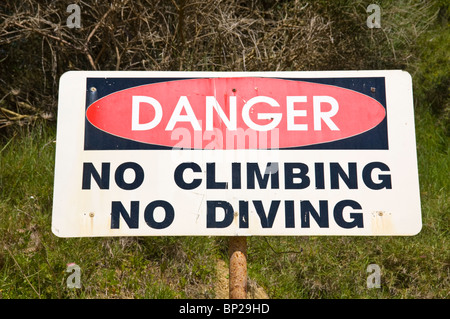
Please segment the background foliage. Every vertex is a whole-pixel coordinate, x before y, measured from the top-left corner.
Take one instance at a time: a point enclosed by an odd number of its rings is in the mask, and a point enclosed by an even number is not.
[[[450,130],[449,81],[450,35],[448,25],[449,3],[443,0],[423,1],[377,1],[381,8],[381,28],[369,29],[366,24],[368,1],[242,0],[219,1],[161,0],[70,1],[66,0],[3,0],[0,4],[0,298],[129,298],[212,298],[217,296],[217,260],[226,260],[226,238],[193,237],[64,239],[57,238],[50,232],[56,119],[59,77],[68,70],[144,70],[253,71],[405,69],[413,75],[420,182],[424,226],[420,235],[405,238],[257,237],[249,239],[249,275],[263,287],[271,298],[379,298],[448,298],[449,286],[449,134]],[[82,269],[82,289],[67,289],[65,265],[75,261]],[[377,262],[382,268],[382,288],[369,290],[366,286],[366,266]],[[81,28],[68,28],[66,21],[70,14],[66,9],[73,2],[81,7]]]

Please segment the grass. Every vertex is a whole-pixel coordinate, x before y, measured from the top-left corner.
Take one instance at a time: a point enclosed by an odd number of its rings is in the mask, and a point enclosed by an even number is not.
[[[216,266],[218,258],[227,261],[227,243],[224,237],[187,237],[59,238],[51,233],[51,216],[55,143],[55,130],[53,126],[39,124],[33,127],[24,128],[11,138],[2,140],[0,151],[0,298],[214,298],[216,294]],[[271,298],[449,298],[449,211],[449,138],[445,134],[444,125],[424,108],[416,110],[416,128],[423,221],[422,232],[413,237],[248,237],[248,276],[263,287]],[[67,264],[74,262],[81,267],[81,289],[68,289],[66,281],[70,274],[66,272]],[[367,265],[375,263],[381,267],[381,288],[367,289]]]

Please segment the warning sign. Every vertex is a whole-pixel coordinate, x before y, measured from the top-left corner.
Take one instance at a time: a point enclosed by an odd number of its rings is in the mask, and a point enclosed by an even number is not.
[[[271,72],[220,73],[212,72],[141,72],[74,71],[63,74],[60,84],[52,230],[58,237],[92,236],[235,235],[415,235],[421,230],[421,218],[415,137],[411,78],[407,72],[395,71]]]

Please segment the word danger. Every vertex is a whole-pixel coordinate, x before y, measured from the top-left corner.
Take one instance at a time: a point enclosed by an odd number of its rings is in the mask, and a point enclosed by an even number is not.
[[[158,100],[148,96],[132,96],[132,118],[131,131],[149,130],[155,127],[160,123],[163,116],[163,108]],[[282,119],[283,113],[257,113],[257,119],[262,120],[272,120],[267,124],[261,125],[253,121],[250,115],[253,107],[260,102],[276,108],[281,106],[273,97],[263,96],[256,96],[247,101],[242,108],[241,114],[243,122],[250,128],[256,131],[268,131],[273,129],[279,125]],[[340,130],[332,120],[332,117],[336,115],[339,109],[338,102],[333,97],[327,96],[313,96],[313,115],[314,131],[322,131],[322,121],[332,130]],[[228,117],[214,96],[206,96],[205,101],[206,123],[206,131],[213,131],[213,110],[215,110],[226,127],[230,130],[237,130],[237,96],[229,96],[229,115]],[[189,122],[194,131],[202,131],[201,126],[195,114],[187,96],[180,96],[175,108],[165,128],[166,132],[174,129],[175,125],[180,122]],[[307,103],[307,96],[286,96],[286,105],[287,131],[308,131],[308,124],[295,124],[295,117],[308,117],[307,110],[294,110],[295,103]],[[140,114],[141,103],[145,103],[153,108],[155,114],[152,120],[145,123],[141,123]],[[321,105],[325,103],[331,105],[331,109],[324,111]]]
[[[258,163],[230,163],[229,172],[229,180],[218,180],[216,162],[206,163],[205,168],[194,162],[183,162],[176,167],[173,174],[173,180],[180,192],[193,190],[201,187],[207,190],[253,189],[266,190],[276,189],[299,190],[311,187],[315,189],[358,189],[364,187],[373,190],[392,189],[390,170],[386,164],[381,162],[370,162],[362,166],[357,162],[349,162],[344,168],[340,163],[334,162],[329,163],[317,162],[312,166],[299,162],[269,162],[263,171]],[[269,204],[264,204],[261,198],[244,198],[233,203],[223,200],[206,200],[206,228],[225,228],[230,226],[238,214],[239,228],[249,228],[249,224],[258,220],[262,228],[272,228],[277,215],[284,214],[285,228],[295,228],[295,215],[300,214],[300,228],[311,228],[311,219],[321,228],[328,228],[330,224],[330,214],[338,226],[345,229],[363,226],[362,206],[355,200],[348,198],[335,202],[324,200],[311,201],[303,198],[284,200],[271,200]],[[125,204],[120,201],[111,201],[111,229],[118,229],[122,219],[130,229],[139,228],[139,215],[143,211],[147,226],[154,229],[163,229],[169,227],[176,217],[175,207],[169,202],[164,200],[154,200],[144,206],[138,199]],[[106,190],[110,188],[112,176],[117,187],[127,191],[135,190],[143,184],[146,175],[143,167],[136,162],[127,162],[120,164],[112,175],[111,163],[105,161],[96,167],[92,162],[85,162],[83,165],[82,190],[91,190],[94,181],[98,188]],[[134,179],[125,178],[126,171],[133,171]],[[255,221],[250,220],[249,210],[256,211]],[[155,219],[155,213],[158,209],[159,218]],[[165,213],[161,221],[161,211]],[[260,190],[257,197],[262,197]]]

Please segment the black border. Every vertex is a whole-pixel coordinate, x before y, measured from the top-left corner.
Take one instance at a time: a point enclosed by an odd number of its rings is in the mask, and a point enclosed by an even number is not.
[[[345,139],[324,143],[305,146],[279,149],[282,150],[325,150],[329,149],[338,150],[385,150],[389,149],[388,144],[387,121],[387,111],[386,116],[380,124],[368,131]],[[385,77],[379,77],[326,78],[281,78],[273,77],[273,79],[280,79],[294,81],[302,81],[306,82],[330,85],[355,91],[371,97],[376,100],[387,110],[386,100]],[[138,86],[163,82],[185,80],[198,78],[119,78],[99,78],[91,77],[86,79],[86,109],[97,100],[115,92]],[[173,147],[150,144],[134,141],[109,134],[96,128],[85,118],[85,131],[84,150],[172,150]]]

